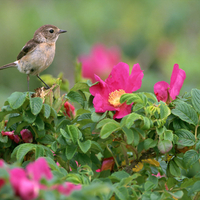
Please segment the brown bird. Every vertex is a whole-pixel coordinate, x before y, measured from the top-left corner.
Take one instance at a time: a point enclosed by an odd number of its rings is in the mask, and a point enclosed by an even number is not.
[[[53,61],[55,54],[55,44],[58,38],[61,33],[65,33],[67,31],[59,29],[55,26],[51,25],[44,25],[35,31],[33,38],[27,42],[20,52],[17,57],[17,61],[8,64],[1,67],[0,66],[0,70],[11,67],[17,67],[18,70],[23,73],[27,74],[28,89],[29,91],[29,79],[30,79],[29,75],[35,75],[45,84],[47,88],[51,88],[40,78],[39,73],[43,71],[50,66],[50,65]]]

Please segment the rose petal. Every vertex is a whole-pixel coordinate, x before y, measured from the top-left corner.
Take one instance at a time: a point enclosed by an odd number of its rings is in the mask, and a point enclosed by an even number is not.
[[[168,98],[169,92],[168,94],[168,90],[170,86],[167,82],[163,81],[159,81],[161,82],[157,82],[154,86],[154,92],[158,100],[158,101],[162,101],[166,102]]]

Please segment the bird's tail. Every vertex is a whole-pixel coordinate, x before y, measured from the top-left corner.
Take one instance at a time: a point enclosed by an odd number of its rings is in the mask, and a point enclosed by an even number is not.
[[[17,65],[14,61],[13,63],[10,63],[0,67],[0,70],[12,67],[17,67]]]

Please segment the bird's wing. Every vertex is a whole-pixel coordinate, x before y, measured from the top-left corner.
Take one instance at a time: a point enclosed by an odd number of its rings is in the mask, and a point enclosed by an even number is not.
[[[23,57],[29,52],[33,50],[38,44],[39,43],[34,40],[32,39],[28,41],[25,45],[20,52],[17,57],[17,60],[19,60]]]

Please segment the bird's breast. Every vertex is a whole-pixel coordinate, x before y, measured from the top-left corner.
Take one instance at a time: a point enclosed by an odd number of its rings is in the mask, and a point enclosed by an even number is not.
[[[37,75],[38,74],[44,70],[49,67],[49,66],[53,61],[55,53],[55,43],[40,43],[42,44],[38,44],[33,50],[29,52],[23,57],[18,61],[18,67],[19,71],[20,71],[27,74]]]

